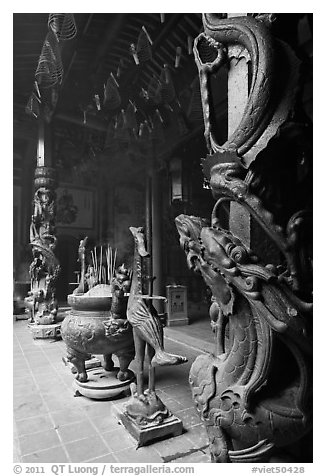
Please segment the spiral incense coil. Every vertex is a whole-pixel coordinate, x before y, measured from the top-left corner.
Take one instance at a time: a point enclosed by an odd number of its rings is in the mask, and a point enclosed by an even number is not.
[[[39,105],[39,101],[37,97],[34,92],[31,95],[25,108],[25,112],[28,114],[33,115],[36,119],[39,115],[40,111]]]
[[[162,119],[161,115],[157,109],[152,117],[153,129],[153,137],[155,141],[159,144],[165,141],[165,137]]]
[[[203,121],[203,112],[202,105],[200,88],[198,79],[192,83],[192,92],[188,110],[187,115],[191,122],[196,122],[202,123]]]
[[[166,64],[164,67],[161,72],[160,81],[162,85],[161,89],[162,101],[168,104],[172,102],[175,98],[175,90],[170,71]]]
[[[118,115],[117,117],[115,138],[119,141],[120,145],[121,145],[125,146],[129,141],[129,137],[128,130],[126,122],[126,118],[124,110],[122,110]]]
[[[129,103],[126,110],[125,115],[126,124],[127,128],[132,129],[137,129],[137,125],[138,127],[135,111],[135,107],[131,104]]]
[[[35,73],[35,77],[40,88],[48,88],[61,83],[63,75],[63,68],[60,51],[57,39],[51,30],[47,35],[42,48],[41,54],[38,61],[38,65]]]
[[[113,140],[114,140],[114,133],[115,131],[114,126],[112,121],[111,120],[106,131],[105,144],[105,148],[111,148]]]
[[[73,13],[50,13],[48,20],[48,26],[53,32],[56,36],[58,41],[66,40],[70,40],[74,38],[77,33],[77,29]]]
[[[152,53],[151,42],[147,32],[142,29],[138,37],[137,45],[136,47],[136,51],[139,63],[143,63],[152,59]]]
[[[120,105],[121,101],[121,99],[116,82],[112,76],[110,76],[107,81],[107,83],[104,92],[104,102],[105,106],[109,109],[115,109]]]
[[[153,76],[150,81],[148,85],[148,95],[150,99],[152,99],[155,104],[158,104],[162,102],[162,97],[161,93],[162,85],[160,80],[155,76]]]

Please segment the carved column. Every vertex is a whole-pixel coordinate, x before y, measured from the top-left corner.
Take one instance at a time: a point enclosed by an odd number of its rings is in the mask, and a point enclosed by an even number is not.
[[[208,156],[202,161],[204,174],[209,181],[216,203],[212,211],[210,224],[198,217],[180,215],[175,220],[189,267],[200,273],[212,292],[213,302],[210,311],[216,334],[216,355],[202,355],[197,358],[191,368],[189,379],[196,407],[206,425],[210,446],[212,462],[250,462],[281,461],[280,448],[289,449],[289,445],[300,445],[300,440],[310,431],[312,424],[312,212],[312,177],[311,128],[307,119],[297,107],[299,98],[299,61],[290,47],[272,34],[274,14],[249,14],[243,17],[223,18],[223,14],[203,14],[204,32],[195,39],[194,52],[199,72]],[[237,126],[222,145],[217,143],[215,134],[216,112],[212,103],[209,76],[216,73],[222,64],[229,64],[230,46],[251,58],[251,79],[248,98]],[[220,205],[226,202],[234,203],[240,212],[238,225],[249,217],[261,231],[260,244],[251,239],[252,225],[247,234],[224,229],[218,219]],[[269,260],[271,255],[280,257],[276,263]],[[297,451],[297,461],[310,462],[300,459],[302,452]],[[272,246],[278,253],[269,253]]]
[[[33,208],[30,229],[30,243],[32,248],[33,260],[30,266],[31,289],[30,296],[26,299],[30,314],[31,327],[34,338],[52,338],[58,336],[60,329],[58,310],[58,305],[55,295],[55,283],[59,273],[60,267],[54,252],[56,247],[55,224],[55,204],[56,196],[55,191],[57,184],[54,170],[51,166],[51,148],[48,127],[41,115],[39,119],[39,133],[37,153],[37,165],[34,176],[34,193]]]
[[[247,50],[238,47],[240,45],[230,45],[227,49],[227,53],[229,61],[228,80],[228,137],[230,137],[236,129],[239,124],[247,103],[248,97],[249,75],[248,63],[249,57]],[[237,236],[242,239],[248,247],[251,243],[251,215],[236,202],[230,202],[229,229]],[[246,14],[236,13],[228,14],[228,18],[246,16]]]
[[[161,228],[162,218],[161,202],[162,204],[160,179],[158,172],[155,167],[153,172],[152,181],[152,235],[153,271],[153,275],[155,279],[153,283],[153,293],[156,295],[161,295],[165,294],[162,284],[162,232]],[[157,301],[156,306],[159,313],[164,313],[163,303],[161,301]]]

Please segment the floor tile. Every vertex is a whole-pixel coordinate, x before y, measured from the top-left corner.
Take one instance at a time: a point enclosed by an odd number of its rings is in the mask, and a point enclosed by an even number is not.
[[[89,463],[88,462],[96,464],[97,463],[117,463],[117,460],[114,454],[112,453],[110,453],[103,456],[85,461],[85,463]]]
[[[188,439],[193,443],[194,447],[199,448],[205,448],[208,446],[209,442],[206,429],[204,425],[203,424],[199,424],[188,429],[186,433]]]
[[[113,453],[115,457],[119,463],[162,463],[162,459],[158,453],[152,447],[146,446],[148,447],[143,447],[136,449],[138,450],[131,451],[127,449]]]
[[[105,415],[101,416],[96,416],[91,418],[92,422],[101,434],[102,433],[110,431],[117,430],[120,428],[117,418],[113,414],[109,414]]]
[[[82,439],[93,435],[98,431],[93,426],[87,418],[87,419],[81,421],[69,424],[62,426],[58,426],[57,429],[59,435],[61,439],[64,443],[70,442]]]
[[[13,397],[15,400],[15,397],[25,396],[25,397],[29,394],[33,393],[37,393],[39,392],[39,388],[38,387],[35,383],[31,382],[28,382],[30,383],[17,385],[14,388]]]
[[[107,447],[99,436],[93,436],[75,442],[67,443],[64,445],[68,453],[71,462],[81,463],[94,458],[98,457],[103,456],[109,452]]]
[[[17,463],[21,462],[21,456],[19,447],[19,443],[17,439],[14,439],[13,446],[13,463]]]
[[[177,459],[173,461],[173,462],[177,464],[180,463],[210,463],[210,456],[206,454],[201,451],[197,451]]]
[[[121,427],[113,431],[107,432],[102,433],[102,436],[111,451],[114,452],[128,448],[136,448],[137,444],[136,440],[129,434],[125,428],[120,426]]]
[[[40,397],[33,401],[21,402],[15,406],[14,407],[15,416],[17,420],[39,415],[47,413],[47,409],[44,404],[41,398]]]
[[[61,341],[50,342],[33,340],[32,336],[25,323],[18,321],[14,325],[16,336],[14,343],[14,356],[16,363],[14,370],[15,447],[14,461],[37,463],[47,462],[62,463],[66,462],[121,463],[205,462],[210,457],[206,450],[208,441],[205,429],[197,418],[188,381],[189,368],[196,355],[193,351],[187,353],[189,363],[174,368],[172,373],[170,368],[157,369],[157,393],[170,410],[182,419],[186,432],[178,437],[165,439],[147,446],[137,449],[137,442],[116,419],[116,411],[123,408],[130,397],[122,394],[118,399],[101,401],[88,399],[84,397],[74,397],[73,385],[74,377],[69,368],[63,364],[62,358],[66,353],[65,344]],[[167,351],[183,354],[185,347],[167,340]],[[21,444],[24,456],[20,452]]]
[[[189,451],[193,450],[194,446],[192,442],[187,438],[185,434],[175,437],[162,440],[153,444],[153,447],[159,454],[165,462],[169,462],[169,461],[185,455],[189,453]]]
[[[17,434],[20,436],[26,435],[34,433],[41,431],[49,430],[54,428],[53,422],[48,414],[40,415],[33,417],[21,420],[16,421]]]
[[[29,454],[36,451],[58,446],[60,443],[57,432],[53,429],[49,430],[41,431],[20,437],[19,439],[21,454],[24,455]]]
[[[63,426],[71,423],[80,421],[85,418],[85,415],[83,411],[78,408],[64,408],[66,409],[55,411],[50,413],[50,415],[54,422],[55,427]]]
[[[22,462],[25,463],[65,463],[69,462],[66,454],[62,446],[58,446],[53,448],[40,451],[36,451],[26,456],[22,457]]]
[[[197,411],[193,408],[189,408],[187,409],[175,411],[175,415],[180,418],[182,422],[185,429],[188,429],[192,427],[201,423],[200,417]]]

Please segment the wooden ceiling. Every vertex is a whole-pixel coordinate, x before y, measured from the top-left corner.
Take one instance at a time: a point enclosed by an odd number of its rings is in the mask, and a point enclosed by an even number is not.
[[[182,76],[182,68],[188,64],[196,71],[192,55],[188,55],[188,37],[195,38],[202,29],[201,14],[165,14],[163,23],[160,13],[123,14],[97,13],[78,13],[74,15],[77,28],[77,34],[74,39],[62,43],[61,52],[64,71],[62,83],[59,88],[59,98],[53,117],[70,118],[82,117],[81,109],[90,104],[96,120],[107,122],[111,113],[107,111],[97,111],[94,102],[94,93],[103,92],[103,86],[111,73],[118,78],[121,101],[120,108],[128,104],[129,99],[138,102],[142,88],[146,90],[153,75],[159,76],[165,63],[174,69],[177,46],[181,48],[182,54],[177,76],[183,85],[185,80],[193,80],[193,77]],[[34,88],[35,74],[43,43],[48,31],[48,13],[14,13],[13,18],[13,86],[14,120],[37,121],[25,113],[25,107]],[[152,41],[152,59],[136,66],[136,64],[130,51],[130,43],[136,43],[143,26]]]

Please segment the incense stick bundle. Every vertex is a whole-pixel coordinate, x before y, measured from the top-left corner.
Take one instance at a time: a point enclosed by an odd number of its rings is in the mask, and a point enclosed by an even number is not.
[[[98,267],[97,254],[96,247],[94,247],[95,263],[95,276],[97,280],[98,277]]]
[[[113,265],[113,270],[115,270],[116,264],[117,250],[116,248],[115,250],[114,258]]]
[[[102,277],[102,246],[101,244],[100,259],[100,265],[99,278],[99,282],[103,282],[101,281]]]
[[[107,270],[107,275],[108,283],[110,283],[110,277],[109,262],[108,250],[106,250],[106,254]]]

